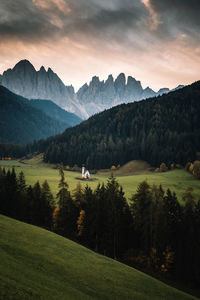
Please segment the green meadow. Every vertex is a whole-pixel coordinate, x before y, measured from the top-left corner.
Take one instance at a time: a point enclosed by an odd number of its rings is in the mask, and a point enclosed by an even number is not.
[[[95,253],[67,239],[38,227],[23,223],[7,217],[0,215],[0,226],[1,230],[0,239],[0,300],[24,300],[33,299],[37,300],[56,299],[68,299],[72,300],[77,299],[111,299],[115,300],[122,299],[146,300],[150,299],[159,300],[163,299],[180,300],[198,299],[194,297],[169,286],[145,274],[109,258]]]
[[[142,167],[138,169],[138,162],[134,164],[135,168],[131,164],[131,163],[122,168],[114,173],[118,181],[122,186],[124,190],[126,198],[129,199],[133,193],[135,193],[139,184],[140,183],[145,180],[151,185],[155,184],[160,185],[166,190],[170,188],[172,192],[176,192],[179,201],[182,202],[182,196],[188,187],[192,187],[195,198],[200,200],[200,181],[195,178],[189,173],[184,170],[175,170],[162,173],[157,173],[148,171],[148,165],[142,163]],[[26,178],[27,184],[34,185],[38,180],[41,184],[45,180],[47,180],[55,197],[58,190],[59,173],[55,166],[42,163],[40,157],[22,162],[16,161],[0,161],[0,166],[7,168],[15,168],[17,174],[21,171],[23,171]],[[111,173],[112,172],[99,172],[91,177],[96,180],[92,181],[81,181],[82,188],[83,187],[88,184],[94,190],[99,183],[106,182]],[[69,185],[69,189],[73,192],[78,182],[77,177],[81,177],[81,172],[65,171],[65,178]],[[131,168],[129,168],[130,164]]]

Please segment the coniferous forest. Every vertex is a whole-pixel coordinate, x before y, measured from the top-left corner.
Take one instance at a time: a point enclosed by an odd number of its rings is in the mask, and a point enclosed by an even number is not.
[[[85,163],[89,169],[96,169],[109,168],[113,165],[122,165],[131,160],[141,159],[149,162],[152,166],[157,167],[163,162],[169,165],[171,163],[185,164],[196,159],[200,150],[200,124],[199,120],[200,110],[200,81],[189,86],[162,96],[128,104],[123,104],[103,112],[92,117],[78,126],[68,129],[62,134],[39,142],[29,146],[28,151],[35,151],[44,152],[44,162],[61,163],[72,166],[76,164],[80,166]]]
[[[40,226],[77,242],[97,252],[118,260],[162,278],[174,279],[194,287],[200,285],[200,260],[199,256],[200,248],[200,200],[196,203],[190,189],[184,194],[184,206],[180,205],[175,193],[169,190],[164,191],[162,186],[150,185],[145,181],[139,184],[137,191],[130,199],[130,206],[126,201],[122,187],[118,183],[112,174],[106,184],[98,185],[94,191],[87,185],[83,190],[79,181],[74,192],[70,193],[62,167],[59,171],[60,175],[59,190],[55,200],[46,181],[41,186],[38,181],[33,187],[27,185],[22,171],[17,177],[14,169],[10,170],[0,169],[0,213],[34,225]]]

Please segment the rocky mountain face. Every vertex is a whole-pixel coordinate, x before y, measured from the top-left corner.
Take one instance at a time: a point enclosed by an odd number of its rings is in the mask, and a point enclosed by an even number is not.
[[[71,112],[75,113],[83,118],[85,118],[86,113],[77,101],[75,95],[74,90],[72,86],[65,86],[61,80],[49,67],[47,72],[43,66],[42,66],[39,71],[36,71],[33,65],[27,60],[23,60],[17,63],[13,69],[9,69],[3,73],[0,79],[0,84],[7,88],[13,92],[22,96],[26,98],[33,99],[44,99],[51,100],[61,107]]]
[[[41,67],[39,71],[36,71],[33,65],[28,60],[21,60],[15,67],[4,72],[2,76],[0,76],[0,84],[4,86],[15,93],[30,99],[44,99],[51,100],[58,105],[68,111],[74,113],[83,119],[85,119],[94,114],[122,103],[128,103],[164,94],[170,91],[166,88],[160,89],[157,93],[148,87],[144,89],[142,87],[141,82],[130,76],[126,79],[125,74],[121,73],[114,81],[113,75],[108,76],[107,80],[101,82],[98,77],[94,76],[89,84],[85,84],[75,93],[73,86],[65,86],[61,80],[50,68],[46,71],[44,67]]]
[[[130,76],[128,76],[127,81],[124,73],[122,73],[114,80],[112,75],[109,75],[107,81],[100,81],[98,77],[94,76],[90,84],[86,84],[81,87],[77,93],[77,97],[80,104],[84,106],[89,116],[122,103],[128,103],[164,94],[169,92],[169,89],[166,88],[160,89],[157,93],[148,87],[145,89],[142,88],[141,82]]]

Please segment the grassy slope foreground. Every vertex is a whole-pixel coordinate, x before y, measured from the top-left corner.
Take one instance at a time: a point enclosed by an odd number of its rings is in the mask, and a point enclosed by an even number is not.
[[[191,296],[166,285],[165,284],[123,264],[95,253],[75,243],[55,234],[34,226],[29,225],[0,215],[0,227],[1,231],[0,238],[0,300],[21,299],[92,299],[171,299],[196,299]]]

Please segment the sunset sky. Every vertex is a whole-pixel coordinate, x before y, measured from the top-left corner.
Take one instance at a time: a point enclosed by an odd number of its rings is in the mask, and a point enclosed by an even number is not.
[[[149,86],[156,90],[162,87],[173,88],[180,84],[187,84],[200,79],[200,0],[88,0],[0,0],[0,73],[7,69],[13,67],[20,59],[28,59],[38,69],[42,65],[53,69],[66,85],[73,84],[76,89],[86,82],[89,82],[92,76],[96,75],[105,80],[111,73],[115,77],[121,72],[134,77],[142,82],[143,87]]]

